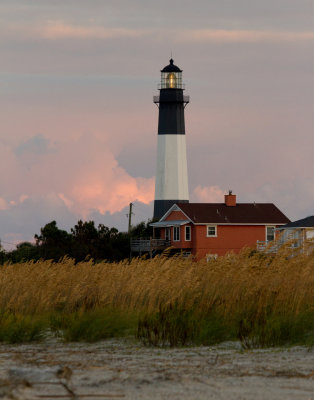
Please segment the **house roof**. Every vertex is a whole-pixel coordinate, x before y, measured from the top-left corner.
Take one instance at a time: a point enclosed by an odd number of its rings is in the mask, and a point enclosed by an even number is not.
[[[193,223],[213,223],[217,224],[221,223],[226,224],[277,224],[286,224],[291,221],[272,203],[239,203],[235,206],[226,206],[225,203],[177,203],[177,205]],[[163,220],[167,214],[161,219]]]
[[[297,228],[314,227],[314,215],[292,222],[291,222],[281,227],[281,229]]]
[[[175,226],[179,226],[184,225],[190,223],[190,221],[188,220],[169,220],[167,221],[161,221],[153,223],[151,223],[148,225],[155,227],[160,227],[158,228],[164,227]]]

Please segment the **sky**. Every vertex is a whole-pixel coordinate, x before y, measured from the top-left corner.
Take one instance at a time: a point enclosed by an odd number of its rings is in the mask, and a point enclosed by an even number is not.
[[[293,221],[314,214],[313,150],[314,146],[314,0],[169,0],[2,0],[0,4],[0,239],[4,247],[9,248],[20,241],[31,240],[47,222],[55,220],[60,228],[70,230],[79,219],[91,220],[126,232],[128,221],[128,204],[134,203],[132,224],[152,218],[156,162],[158,111],[151,98],[157,95],[161,69],[168,64],[172,53],[175,62],[183,71],[183,80],[191,102],[185,110],[190,202],[222,202],[224,193],[231,189],[239,202],[272,202]]]

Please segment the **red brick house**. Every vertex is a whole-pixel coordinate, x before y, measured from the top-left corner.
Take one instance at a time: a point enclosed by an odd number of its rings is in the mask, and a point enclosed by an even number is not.
[[[225,197],[225,203],[182,203],[174,204],[158,222],[150,224],[155,228],[160,229],[160,238],[171,242],[171,246],[187,254],[191,254],[195,256],[199,259],[205,257],[215,257],[220,256],[232,251],[237,253],[244,247],[249,247],[256,248],[257,241],[269,241],[274,239],[275,233],[275,229],[290,222],[288,218],[272,203],[236,203],[236,196],[230,192]]]

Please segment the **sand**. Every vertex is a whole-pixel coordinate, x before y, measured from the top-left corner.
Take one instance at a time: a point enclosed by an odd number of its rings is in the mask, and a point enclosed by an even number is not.
[[[131,339],[108,340],[92,344],[65,344],[51,338],[46,343],[21,345],[0,345],[0,399],[7,399],[92,399],[169,399],[173,400],[195,399],[270,400],[314,400],[314,350],[301,347],[246,351],[242,351],[239,343],[225,343],[219,346],[170,349],[162,349],[145,347]]]

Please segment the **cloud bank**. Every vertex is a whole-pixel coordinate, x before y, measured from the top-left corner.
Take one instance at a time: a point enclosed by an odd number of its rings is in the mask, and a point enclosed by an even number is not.
[[[142,40],[148,37],[152,39],[157,37],[165,41],[169,34],[176,43],[202,42],[225,43],[291,42],[314,41],[314,30],[285,30],[279,29],[275,30],[267,29],[262,29],[258,30],[254,29],[195,29],[187,28],[183,29],[173,28],[163,32],[158,29],[137,27],[139,28],[107,27],[99,25],[75,25],[64,21],[56,20],[54,21],[48,21],[44,24],[38,24],[34,26],[13,26],[9,24],[1,30],[8,36],[24,38],[27,37],[38,40],[40,38],[44,40],[60,40],[67,39],[80,40],[82,39],[91,41],[96,39],[105,41],[109,40],[126,39]]]
[[[153,200],[154,192],[154,178],[132,177],[119,165],[110,147],[106,141],[101,141],[92,135],[82,136],[73,141],[53,142],[41,135],[35,135],[15,146],[2,146],[2,161],[6,158],[6,170],[0,171],[0,178],[4,182],[7,171],[11,171],[10,179],[1,187],[0,198],[0,217],[2,221],[0,232],[1,237],[8,235],[7,228],[15,219],[16,223],[12,230],[17,234],[22,224],[31,217],[38,223],[46,223],[53,219],[62,220],[62,214],[68,222],[79,218],[88,219],[93,213],[98,215],[98,220],[101,215],[119,213],[131,202],[136,202],[148,204]],[[28,229],[35,228],[34,224],[28,222]],[[35,231],[40,230],[38,224]]]

